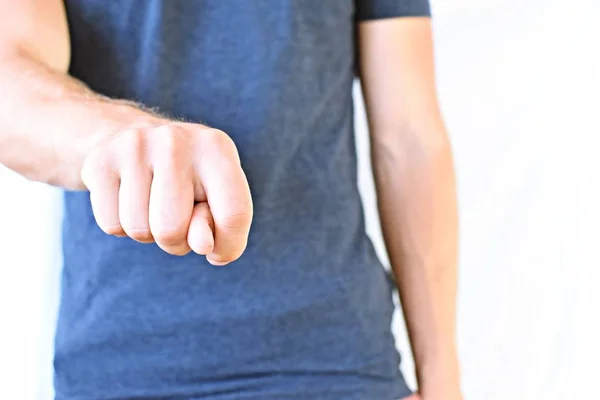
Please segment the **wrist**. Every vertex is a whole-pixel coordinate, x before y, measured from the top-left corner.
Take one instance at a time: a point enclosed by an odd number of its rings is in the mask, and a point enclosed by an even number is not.
[[[445,392],[460,392],[460,368],[457,353],[454,346],[448,346],[444,352],[439,352],[426,358],[427,359],[417,360],[417,364],[416,373],[420,391],[430,392],[442,390]]]

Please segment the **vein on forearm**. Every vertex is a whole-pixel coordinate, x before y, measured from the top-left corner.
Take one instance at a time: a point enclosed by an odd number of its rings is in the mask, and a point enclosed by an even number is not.
[[[394,140],[381,140],[374,135],[371,148],[374,176],[378,193],[378,205],[380,212],[395,223],[385,224],[384,229],[394,238],[392,245],[396,253],[403,258],[422,265],[435,265],[435,258],[445,258],[453,255],[453,243],[444,234],[454,228],[448,225],[448,213],[452,214],[453,178],[451,154],[447,144],[428,145],[423,143],[421,139],[410,136],[398,137]]]
[[[371,152],[384,240],[398,285],[416,359],[424,366],[427,362],[423,360],[437,356],[447,344],[454,341],[454,330],[456,283],[456,219],[453,169],[450,148],[445,140],[427,141],[415,134],[383,135],[375,133],[372,137]]]
[[[132,124],[136,118],[147,118],[149,115],[132,102],[110,99],[95,93],[84,84],[62,72],[57,71],[19,50],[8,52],[0,52],[0,89],[4,95],[0,99],[0,163],[30,179],[71,188],[81,188],[78,170],[87,151],[108,132],[125,123]]]

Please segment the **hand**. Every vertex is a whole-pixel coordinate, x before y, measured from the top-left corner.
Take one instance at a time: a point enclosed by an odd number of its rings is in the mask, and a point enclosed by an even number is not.
[[[253,206],[247,181],[234,143],[224,132],[196,124],[180,123],[162,120],[153,120],[141,128],[131,128],[112,134],[95,146],[85,159],[81,173],[82,181],[90,192],[91,202],[97,224],[107,234],[129,237],[141,243],[155,242],[163,250],[174,255],[184,255],[193,250],[197,254],[206,255],[209,262],[215,265],[223,265],[237,259],[245,249],[253,213]]]

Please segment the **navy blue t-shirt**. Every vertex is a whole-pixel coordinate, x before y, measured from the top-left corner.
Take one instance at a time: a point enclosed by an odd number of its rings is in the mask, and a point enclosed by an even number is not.
[[[239,260],[225,267],[213,267],[201,256],[174,257],[154,245],[108,236],[96,226],[87,193],[65,192],[64,261],[61,304],[56,337],[55,384],[57,400],[160,399],[227,399],[394,400],[411,394],[399,371],[399,360],[390,326],[393,311],[392,288],[366,234],[358,189],[353,124],[352,86],[355,68],[355,26],[359,20],[429,14],[426,0],[66,0],[72,47],[70,74],[106,96],[137,101],[176,118],[203,123],[227,132],[236,143],[253,195],[255,212],[247,250]]]

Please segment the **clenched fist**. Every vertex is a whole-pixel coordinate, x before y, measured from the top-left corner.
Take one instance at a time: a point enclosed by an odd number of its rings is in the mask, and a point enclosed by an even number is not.
[[[245,249],[253,213],[253,208],[249,187],[235,145],[228,135],[223,132],[200,125],[159,120],[151,123],[142,128],[134,128],[113,134],[97,144],[85,159],[81,173],[82,181],[90,192],[92,208],[98,225],[107,234],[129,237],[143,243],[155,242],[165,251],[174,255],[185,255],[191,251],[207,256],[207,260],[214,265],[223,265],[237,259]]]

